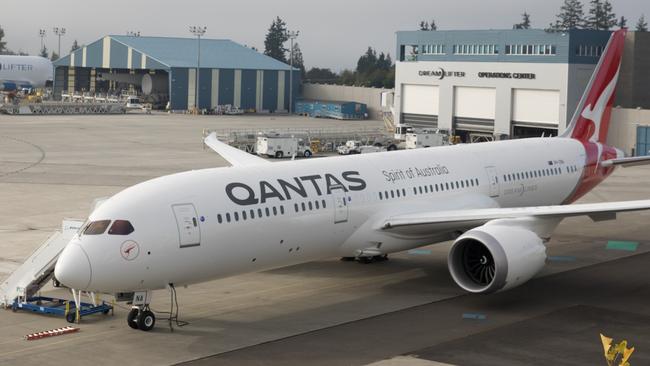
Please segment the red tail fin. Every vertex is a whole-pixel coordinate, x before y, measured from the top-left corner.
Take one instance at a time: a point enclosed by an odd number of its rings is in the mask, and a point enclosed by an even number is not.
[[[616,85],[618,79],[624,45],[626,29],[613,32],[587,87],[576,110],[569,126],[563,136],[585,141],[605,143],[606,141],[612,108],[614,101]]]

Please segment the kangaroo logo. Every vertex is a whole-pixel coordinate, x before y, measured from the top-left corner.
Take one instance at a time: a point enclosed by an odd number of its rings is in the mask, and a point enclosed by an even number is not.
[[[591,142],[597,142],[599,137],[600,129],[602,120],[607,104],[614,92],[618,78],[620,67],[610,82],[598,98],[594,106],[590,105],[586,106],[581,115],[584,118],[593,122],[594,126],[594,130],[588,140]]]

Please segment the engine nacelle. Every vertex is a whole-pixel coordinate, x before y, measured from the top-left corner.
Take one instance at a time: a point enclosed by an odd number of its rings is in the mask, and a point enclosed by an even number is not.
[[[533,232],[524,228],[487,224],[469,231],[458,237],[449,251],[448,264],[451,275],[457,284],[466,291],[474,293],[489,293],[508,289],[522,284],[530,279],[543,268],[546,258],[546,248],[541,239]]]

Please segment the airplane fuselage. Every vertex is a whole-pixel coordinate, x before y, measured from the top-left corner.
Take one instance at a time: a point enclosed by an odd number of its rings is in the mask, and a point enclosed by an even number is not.
[[[26,56],[0,55],[0,91],[14,91],[22,89],[27,89],[44,87],[48,80],[53,80],[53,66],[51,61],[45,58],[36,56]]]
[[[182,285],[336,256],[354,256],[363,251],[389,253],[451,239],[455,231],[443,228],[434,235],[395,235],[380,230],[385,217],[427,210],[453,210],[500,207],[516,207],[563,204],[572,200],[590,161],[582,142],[566,138],[540,138],[340,157],[309,159],[250,167],[215,168],[180,173],[151,180],[126,189],[109,199],[90,216],[89,221],[106,220],[128,220],[135,230],[121,240],[122,246],[115,248],[115,235],[82,235],[87,258],[102,258],[102,263],[90,263],[92,275],[86,288],[106,292],[161,288],[170,283]]]

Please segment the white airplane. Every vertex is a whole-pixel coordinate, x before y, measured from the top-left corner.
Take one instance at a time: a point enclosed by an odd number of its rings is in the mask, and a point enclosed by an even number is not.
[[[0,91],[10,92],[25,89],[41,88],[45,86],[47,82],[53,80],[53,65],[51,61],[45,58],[37,56],[28,56],[0,55]]]
[[[625,36],[625,30],[614,32],[565,135],[554,138],[538,138],[273,163],[221,143],[212,134],[204,142],[231,163],[232,167],[197,170],[161,177],[127,188],[101,204],[60,255],[54,276],[72,289],[112,293],[134,292],[133,308],[128,317],[128,325],[145,331],[154,328],[155,316],[149,307],[152,290],[196,283],[254,271],[260,271],[334,256],[371,258],[448,240],[455,240],[448,256],[449,269],[458,286],[472,293],[490,293],[521,285],[540,271],[546,262],[545,243],[563,218],[584,215],[600,220],[615,219],[617,212],[650,209],[650,200],[570,205],[609,176],[618,165],[649,163],[647,158],[624,158],[622,152],[605,144]]]

